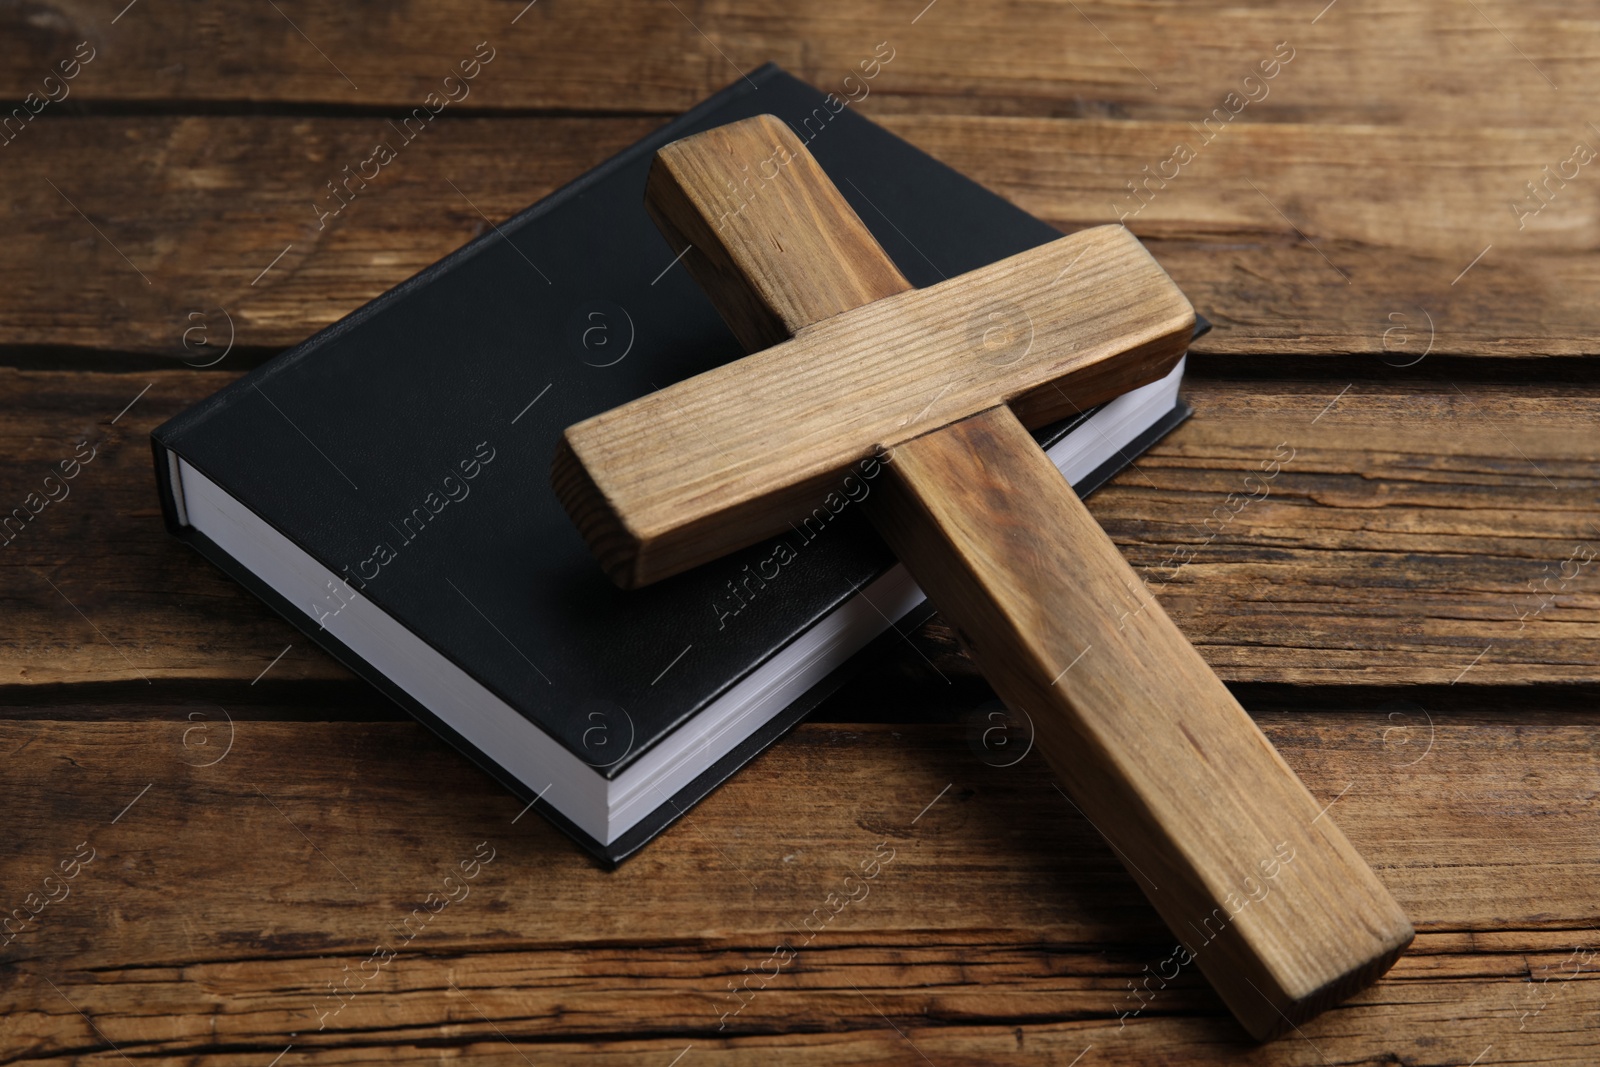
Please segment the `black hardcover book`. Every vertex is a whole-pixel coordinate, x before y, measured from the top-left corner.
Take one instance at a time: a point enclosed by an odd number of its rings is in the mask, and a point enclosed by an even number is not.
[[[927,285],[1056,238],[1059,233],[863,118],[840,101],[768,65],[372,302],[156,429],[152,441],[165,518],[169,528],[353,670],[392,697],[604,861],[620,862],[785,732],[836,686],[866,647],[928,614],[921,594],[850,502],[792,534],[780,574],[751,578],[777,546],[767,543],[640,591],[622,592],[606,579],[553,495],[547,472],[565,426],[741,355],[738,345],[646,214],[642,194],[653,151],[680,137],[764,111],[790,123],[913,285]],[[1178,395],[1181,367],[1167,378],[1036,434],[1080,492],[1088,492],[1188,414]]]

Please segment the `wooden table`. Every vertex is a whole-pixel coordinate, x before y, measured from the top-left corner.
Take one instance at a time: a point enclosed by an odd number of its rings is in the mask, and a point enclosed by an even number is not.
[[[0,887],[12,918],[0,948],[0,1063],[474,1061],[514,1064],[915,1063],[1594,1063],[1600,1060],[1600,710],[1600,381],[1600,127],[1600,16],[1579,4],[1198,3],[868,0],[689,2],[187,5],[112,2],[5,7],[0,78],[23,115],[2,128],[0,507],[37,510],[0,551]],[[1196,417],[1091,500],[1091,509],[1414,918],[1417,943],[1382,984],[1272,1045],[1253,1047],[1190,968],[1172,976],[1169,938],[1109,848],[1056,791],[1035,753],[1008,767],[976,743],[989,692],[935,621],[633,860],[609,874],[161,529],[145,435],[159,422],[371,298],[769,58],[1066,230],[1125,218],[1217,327],[1190,361]],[[495,53],[473,82],[335,216],[328,188],[482,43]],[[469,896],[404,925],[449,871],[479,859]],[[847,866],[892,853],[866,896],[836,911]],[[1244,480],[1274,458],[1283,468],[1261,497]],[[869,82],[858,71],[884,41],[894,58]]]

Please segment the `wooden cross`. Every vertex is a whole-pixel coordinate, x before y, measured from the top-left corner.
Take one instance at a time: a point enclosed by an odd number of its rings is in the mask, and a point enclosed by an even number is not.
[[[622,587],[639,587],[783,532],[867,463],[881,473],[863,507],[1008,705],[1028,712],[1039,747],[1074,803],[1110,843],[1167,924],[1244,1027],[1263,1040],[1377,980],[1412,940],[1413,929],[1393,898],[1154,599],[1025,428],[1053,422],[1165,375],[1185,352],[1196,320],[1190,303],[1134,236],[1121,226],[1094,227],[925,289],[912,288],[788,126],[764,115],[677,141],[658,152],[647,183],[647,208],[751,355],[569,427],[552,468],[556,492],[607,572]]]

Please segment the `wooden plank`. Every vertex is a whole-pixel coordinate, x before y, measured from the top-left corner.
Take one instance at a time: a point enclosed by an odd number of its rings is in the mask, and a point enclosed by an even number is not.
[[[462,95],[461,83],[443,83],[484,41],[496,54],[466,88],[459,107],[677,111],[769,59],[865,107],[1044,115],[1124,116],[1199,121],[1235,93],[1249,119],[1431,123],[1459,115],[1461,124],[1523,125],[1560,111],[1584,123],[1583,102],[1596,96],[1595,42],[1600,32],[1593,9],[1571,2],[1477,9],[1436,0],[1390,9],[1343,3],[1329,9],[1288,0],[1245,7],[1164,0],[1015,0],[975,5],[830,0],[798,6],[775,0],[689,0],[673,5],[617,0],[600,23],[583,4],[472,0],[386,5],[369,1],[324,9],[300,1],[266,5],[232,2],[178,15],[152,8],[8,8],[0,32],[20,45],[0,59],[0,86],[21,105],[25,93],[63,94],[42,80],[88,40],[96,55],[65,88],[71,101],[318,103],[410,110],[432,93]]]
[[[1094,227],[916,294],[791,129],[769,116],[759,116],[676,142],[657,154],[646,190],[650,213],[675,247],[693,248],[685,263],[751,356],[660,392],[666,410],[646,411],[654,396],[568,429],[564,440],[623,525],[640,533],[636,557],[622,560],[620,582],[650,580],[650,496],[658,494],[664,523],[738,530],[745,513],[731,506],[744,490],[768,509],[783,493],[783,481],[760,472],[827,470],[830,451],[866,445],[888,470],[865,513],[951,625],[1007,706],[1026,719],[1065,792],[1120,855],[1178,942],[1249,1033],[1260,1040],[1275,1036],[1379,980],[1413,939],[1415,931],[1390,894],[1159,605],[1132,592],[1141,581],[1027,431],[1056,420],[1163,375],[1186,351],[1196,323],[1189,303],[1123,226]],[[745,168],[771,155],[789,170],[759,201],[726,202]],[[661,451],[673,456],[676,470],[647,475]],[[730,438],[719,427],[754,425],[762,435]],[[1115,365],[1122,386],[1090,385]],[[603,421],[624,431],[618,436],[585,435]],[[697,492],[703,495],[705,524],[690,513]],[[582,529],[582,503],[563,497]],[[584,531],[615,578],[619,569]],[[922,392],[896,404],[908,381]],[[649,486],[632,498],[614,487]]]
[[[793,1056],[920,1059],[891,1025],[937,1062],[1010,1058],[1066,1063],[1092,1043],[1097,1062],[1223,1062],[1250,1049],[1190,967],[1159,988],[1170,944],[1110,849],[1054,791],[1037,752],[999,768],[974,727],[801,727],[618,872],[601,871],[486,778],[413,724],[237,721],[222,760],[187,732],[204,725],[212,747],[229,738],[219,717],[191,721],[178,709],[103,708],[104,722],[0,722],[8,837],[0,874],[17,907],[37,888],[58,894],[0,956],[8,965],[0,990],[11,1062],[54,1063],[95,1051],[257,1064],[293,1044],[288,1057],[436,1059],[446,1048],[512,1056],[507,1039],[537,1062],[681,1053],[741,1063]],[[1260,725],[1418,920],[1418,945],[1377,988],[1252,1054],[1254,1062],[1469,1061],[1492,1043],[1499,1058],[1579,1064],[1595,1055],[1597,847],[1588,813],[1600,783],[1597,715],[1433,711],[1260,715]],[[840,908],[842,879],[874,855],[885,857],[857,900]],[[455,895],[408,940],[403,925],[431,892]],[[70,880],[42,883],[83,841],[95,854]],[[494,858],[450,888],[442,880],[484,849]],[[328,991],[351,975],[347,1004]]]
[[[1600,586],[1585,584],[1600,537],[1591,517],[1595,455],[1600,443],[1592,425],[1562,416],[1561,386],[1418,384],[1330,383],[1193,383],[1198,416],[1117,480],[1117,492],[1092,498],[1091,509],[1224,679],[1297,682],[1463,684],[1488,666],[1478,681],[1579,681],[1597,655],[1587,638]],[[1246,646],[1271,632],[1271,643],[1301,650],[1274,671]],[[1528,669],[1496,667],[1500,656],[1527,659]],[[1333,588],[1347,583],[1360,587],[1359,605]],[[1249,617],[1261,628],[1241,643],[1239,626]],[[1252,439],[1245,452],[1224,440],[1242,432]],[[1551,643],[1536,653],[1533,648],[1541,622]],[[1209,509],[1188,503],[1195,491],[1214,503]],[[1230,575],[1226,590],[1210,583],[1219,570]],[[1483,580],[1497,571],[1510,580],[1501,585]],[[1219,478],[1226,454],[1236,466]]]
[[[45,124],[10,148],[0,209],[12,222],[0,275],[0,330],[9,349],[42,346],[153,352],[198,362],[196,326],[211,320],[210,337],[256,353],[298,342],[624,147],[656,125],[655,119],[461,119],[404,144],[384,118],[275,117],[89,118]],[[1587,167],[1520,230],[1513,202],[1531,203],[1524,185],[1567,158],[1579,127],[1465,128],[1423,133],[1370,127],[1257,124],[1231,129],[1126,220],[1200,310],[1218,324],[1200,351],[1264,355],[1371,353],[1396,366],[1430,355],[1578,355],[1595,353],[1600,315],[1592,295],[1600,278],[1600,220],[1588,210]],[[1132,205],[1124,184],[1160,168],[1180,139],[1198,140],[1186,123],[941,118],[889,117],[887,126],[1064,229],[1113,222]],[[398,143],[397,157],[342,207],[329,188],[385,139]]]
[[[27,154],[17,153],[2,209],[18,222],[0,270],[2,286],[21,286],[5,298],[0,324],[10,344],[153,351],[204,366],[231,342],[241,349],[273,349],[295,344],[645,135],[659,120],[533,122],[478,120],[432,129],[407,144],[384,119],[189,119],[93,119],[44,127]],[[356,171],[381,139],[392,142],[398,155],[364,186]],[[118,145],[116,167],[103,166],[107,142]],[[72,301],[84,308],[80,315],[63,314]]]
[[[933,286],[899,292],[816,322],[788,340],[567,427],[554,475],[558,494],[613,579],[628,589],[644,585],[778,534],[810,517],[822,503],[878,476],[901,445],[942,425],[1011,402],[1029,426],[1046,426],[1165,376],[1181,359],[1194,330],[1194,309],[1143,247],[1122,227],[1106,226],[1077,233]]]
[[[1219,381],[1196,378],[1185,387],[1198,414],[1089,501],[1090,511],[1117,542],[1162,605],[1226,681],[1315,684],[1479,686],[1600,682],[1600,579],[1587,556],[1600,542],[1592,524],[1600,392],[1594,386],[1416,381]],[[99,449],[59,503],[49,503],[0,552],[0,601],[9,624],[0,645],[0,686],[224,680],[246,686],[292,644],[262,683],[349,678],[346,673],[209,564],[167,536],[161,524],[145,433],[232,378],[220,369],[120,374],[0,370],[0,394],[11,398],[12,413],[0,424],[0,477],[6,514],[46,488],[44,480],[86,440]],[[946,701],[944,680],[930,671],[906,681],[930,701]]]
[[[897,447],[881,497],[867,504],[877,528],[943,614],[1008,708],[1027,717],[1041,752],[1081,811],[1118,852],[1179,943],[1248,1031],[1260,1039],[1276,1036],[1377,981],[1411,943],[1415,931],[1391,895],[1156,601],[1139,591],[1139,578],[1014,416],[1001,406]]]
[[[1565,127],[1396,129],[1260,123],[1198,132],[1188,124],[919,116],[892,119],[897,133],[1066,231],[1119,219],[1139,234],[1216,330],[1197,347],[1202,352],[1279,354],[1369,353],[1402,367],[1428,354],[1585,355],[1597,352],[1592,293],[1600,275],[1592,250],[1600,243],[1600,222],[1576,162],[1566,172],[1581,175],[1569,183],[1545,174],[1569,161],[1579,140],[1600,151],[1600,137],[1579,122]]]

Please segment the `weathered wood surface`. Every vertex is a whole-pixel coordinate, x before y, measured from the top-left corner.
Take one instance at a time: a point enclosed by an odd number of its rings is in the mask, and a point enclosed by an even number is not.
[[[1259,717],[1262,728],[1376,866],[1419,926],[1418,943],[1382,984],[1275,1044],[1254,1051],[1191,969],[1140,1005],[1127,984],[1159,969],[1172,947],[1112,851],[1054,790],[1037,752],[1008,767],[989,766],[964,727],[803,727],[616,873],[599,870],[489,781],[413,723],[327,723],[303,705],[304,722],[264,722],[239,709],[227,755],[228,727],[214,706],[105,707],[104,721],[0,723],[9,834],[0,880],[19,900],[85,841],[95,857],[3,952],[0,985],[7,1063],[61,1063],[94,1049],[209,1063],[266,1061],[292,1043],[291,1059],[433,1061],[457,1051],[541,1063],[673,1056],[692,1044],[687,1062],[860,1061],[932,1062],[1067,1062],[1092,1043],[1095,1062],[1414,1062],[1464,1065],[1492,1044],[1491,1062],[1593,1062],[1600,918],[1593,808],[1600,784],[1595,714],[1454,713],[1447,709]],[[495,858],[407,944],[397,927],[485,840]],[[863,896],[808,934],[804,923],[863,857],[894,850]],[[728,983],[778,966],[767,959],[786,940],[797,953],[734,1014]],[[344,1010],[327,987],[361,971],[378,944],[398,954],[352,981]]]
[[[1599,20],[1592,8],[1576,2],[1472,6],[1437,0],[1397,6],[1281,0],[1249,7],[1132,0],[1012,0],[980,6],[916,0],[870,3],[836,0],[798,5],[776,0],[620,0],[600,8],[567,0],[455,0],[386,4],[373,0],[330,7],[293,2],[150,5],[40,3],[6,8],[0,32],[18,45],[0,58],[0,85],[19,100],[85,39],[99,51],[71,84],[71,102],[295,103],[406,110],[420,105],[485,40],[496,53],[457,106],[490,109],[639,110],[675,113],[769,59],[843,97],[863,94],[882,109],[1200,120],[1286,45],[1293,59],[1246,112],[1253,119],[1438,124],[1442,113],[1512,127],[1554,114],[1592,121],[1584,107],[1600,87],[1592,59]],[[861,67],[884,41],[894,54],[875,79],[861,80]]]
[[[2,119],[85,39],[97,50],[62,99],[0,148],[0,365],[0,421],[0,509],[18,506],[85,439],[98,454],[0,556],[0,889],[13,909],[86,839],[99,856],[0,958],[0,1062],[123,1063],[122,1054],[209,1063],[393,1062],[752,1063],[1595,1063],[1598,593],[1596,508],[1599,187],[1591,166],[1515,210],[1583,142],[1593,147],[1600,15],[1577,3],[1214,4],[1005,0],[1001,4],[688,1],[302,5],[44,2],[0,7]],[[1090,827],[1040,805],[1053,794],[1036,752],[1010,770],[986,766],[961,725],[989,693],[937,623],[825,705],[824,715],[902,726],[803,728],[619,872],[604,875],[516,804],[160,529],[145,437],[151,426],[487,229],[761,61],[772,58],[1060,227],[1078,229],[1136,209],[1125,183],[1156,171],[1283,41],[1295,58],[1127,222],[1216,327],[1187,387],[1199,414],[1090,504],[1176,620],[1258,720],[1418,923],[1417,944],[1380,987],[1288,1039],[1255,1049],[1189,970],[1143,1008],[1127,987],[1169,958],[1158,921]],[[448,908],[320,1033],[317,1002],[485,839],[501,849],[466,901]],[[483,42],[496,56],[351,205],[319,227],[317,198]],[[729,982],[759,971],[861,857],[887,837],[897,859],[719,1033]],[[1293,455],[1264,497],[1239,501],[1280,448]],[[211,360],[232,335],[234,349],[215,370],[145,370],[165,359]],[[222,740],[218,703],[243,720],[228,756],[206,769]],[[881,41],[895,53],[874,79],[860,76]]]
[[[1594,508],[1600,391],[1591,386],[1426,381],[1240,381],[1195,378],[1185,388],[1198,414],[1089,501],[1089,506],[1182,629],[1227,682],[1470,686],[1600,682],[1600,565],[1584,560],[1600,543]],[[59,503],[49,503],[0,553],[0,594],[8,626],[0,651],[0,688],[78,683],[251,682],[291,643],[260,685],[349,676],[220,572],[168,537],[160,520],[146,435],[151,428],[232,379],[220,369],[125,374],[0,370],[8,411],[0,426],[0,485],[7,487],[6,511],[18,506],[82,440],[98,448]],[[917,658],[922,680],[901,698],[906,706],[944,698],[945,682]],[[937,660],[945,676],[961,670],[959,662]]]
[[[1535,215],[1519,217],[1512,203],[1534,204],[1524,186],[1570,157],[1575,139],[1600,140],[1579,121],[1504,130],[1477,124],[1430,130],[1235,122],[1172,180],[1134,199],[1124,185],[1160,168],[1178,141],[1201,143],[1187,123],[879,115],[888,127],[1065,230],[1125,219],[1216,329],[1199,351],[1259,355],[1268,367],[1284,354],[1368,353],[1399,366],[1429,355],[1568,356],[1596,354],[1600,309],[1592,297],[1600,277],[1600,185],[1585,167]],[[0,217],[7,219],[7,254],[0,264],[0,348],[44,360],[60,349],[158,353],[203,363],[193,350],[206,320],[214,346],[232,336],[241,353],[259,354],[298,342],[594,165],[659,124],[654,118],[449,118],[445,111],[423,136],[403,145],[385,116],[44,118],[1,152]],[[327,184],[367,159],[383,139],[399,143],[397,156],[341,210]]]

